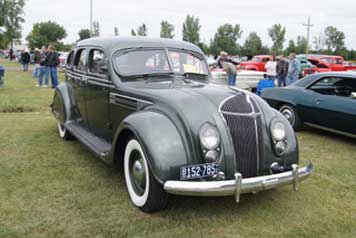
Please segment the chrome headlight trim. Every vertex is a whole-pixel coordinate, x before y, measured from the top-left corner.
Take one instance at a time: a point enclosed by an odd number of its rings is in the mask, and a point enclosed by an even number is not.
[[[276,120],[271,125],[271,134],[275,142],[276,141],[282,141],[286,139],[286,127],[282,121]]]
[[[207,123],[201,127],[199,135],[200,142],[204,149],[210,150],[214,150],[219,147],[220,141],[220,135],[216,127],[213,126]]]

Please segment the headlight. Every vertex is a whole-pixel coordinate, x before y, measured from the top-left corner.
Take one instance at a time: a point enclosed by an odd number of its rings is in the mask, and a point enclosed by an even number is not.
[[[213,150],[217,148],[219,146],[220,140],[220,136],[218,130],[214,127],[208,124],[207,124],[202,127],[199,135],[201,144],[203,145],[203,147],[209,150]]]
[[[285,152],[287,144],[286,146],[286,142],[282,141],[280,141],[276,143],[275,146],[275,153],[276,151],[277,155],[281,155]]]
[[[281,141],[285,139],[286,137],[286,132],[285,125],[281,122],[275,122],[272,126],[271,130],[272,136],[275,141]]]

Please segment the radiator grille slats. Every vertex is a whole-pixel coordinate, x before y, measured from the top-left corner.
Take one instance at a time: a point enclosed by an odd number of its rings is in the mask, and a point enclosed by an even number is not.
[[[262,135],[260,125],[261,127],[261,119],[257,105],[251,98],[247,99],[245,94],[242,93],[228,99],[221,105],[220,110],[226,122],[229,129],[234,146],[236,161],[237,171],[241,173],[244,178],[246,178],[258,176],[260,149]]]

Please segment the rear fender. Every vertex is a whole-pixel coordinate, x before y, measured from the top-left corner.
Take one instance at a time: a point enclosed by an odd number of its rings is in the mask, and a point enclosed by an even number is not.
[[[72,120],[73,118],[73,112],[72,107],[73,109],[73,103],[71,99],[69,87],[66,83],[62,83],[56,87],[52,102],[51,107],[52,112],[58,121],[63,124],[68,121]]]

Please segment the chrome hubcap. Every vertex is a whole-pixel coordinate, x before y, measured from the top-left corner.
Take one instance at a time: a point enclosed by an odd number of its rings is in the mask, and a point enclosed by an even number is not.
[[[131,177],[132,183],[136,192],[138,195],[142,195],[144,193],[146,186],[146,172],[143,159],[139,153],[140,152],[135,151],[132,155],[131,171],[132,176]]]
[[[289,108],[285,108],[280,111],[284,117],[288,120],[291,125],[294,125],[295,118],[293,110]]]

